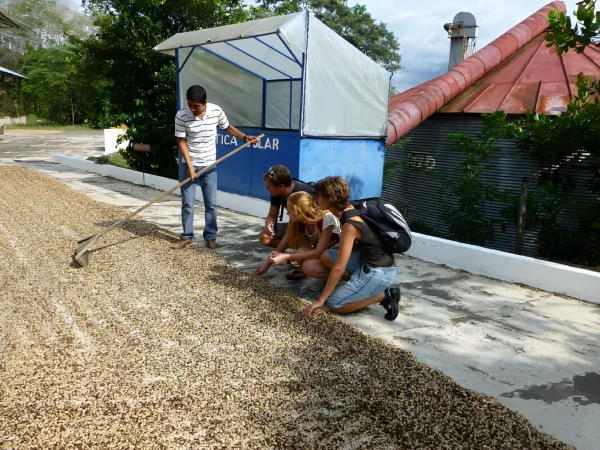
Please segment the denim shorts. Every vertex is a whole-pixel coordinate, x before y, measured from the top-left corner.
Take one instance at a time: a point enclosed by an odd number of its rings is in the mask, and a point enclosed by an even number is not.
[[[351,279],[346,283],[334,290],[327,300],[327,305],[332,308],[337,309],[347,304],[368,298],[381,293],[391,286],[397,274],[397,267],[378,267],[367,264],[361,262],[359,252],[356,251],[351,253],[346,269],[351,274]],[[338,250],[330,250],[327,251],[332,262],[335,263],[338,254]]]

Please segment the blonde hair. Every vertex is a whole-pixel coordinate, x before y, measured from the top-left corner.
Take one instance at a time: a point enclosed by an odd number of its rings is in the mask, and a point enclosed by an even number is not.
[[[295,228],[292,233],[289,245],[292,249],[298,249],[300,245],[300,233],[304,234],[304,224],[315,224],[321,220],[325,213],[316,203],[311,195],[305,192],[297,192],[290,195],[288,198],[289,205],[293,210],[298,219],[295,224]]]
[[[315,224],[323,218],[324,212],[316,203],[311,195],[305,192],[296,192],[289,196],[288,199],[297,217],[299,222],[306,224]]]

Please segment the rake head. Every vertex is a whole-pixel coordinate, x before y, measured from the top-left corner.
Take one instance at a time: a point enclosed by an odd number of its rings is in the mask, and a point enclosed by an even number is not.
[[[89,253],[87,250],[80,254],[74,253],[72,256],[72,264],[71,266],[75,268],[80,268],[87,267],[89,264]]]
[[[81,268],[89,266],[89,251],[86,249],[88,241],[91,239],[86,237],[86,239],[79,241],[79,245],[75,248],[72,254],[72,262],[71,267],[76,268]]]

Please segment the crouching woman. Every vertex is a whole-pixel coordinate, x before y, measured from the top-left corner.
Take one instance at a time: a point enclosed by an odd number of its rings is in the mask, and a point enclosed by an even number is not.
[[[332,176],[318,181],[314,186],[318,205],[324,210],[329,210],[341,218],[343,223],[338,250],[330,249],[323,254],[322,259],[324,266],[332,268],[323,291],[316,301],[304,310],[305,316],[310,316],[318,309],[326,305],[330,312],[340,314],[350,313],[378,303],[386,310],[385,319],[394,321],[398,315],[398,306],[400,299],[400,288],[391,286],[397,273],[394,257],[383,250],[378,236],[362,219],[355,208],[349,204],[350,189],[345,180],[338,176]],[[347,282],[336,288],[346,271],[351,275]],[[353,252],[354,242],[359,250]]]
[[[338,217],[328,211],[322,211],[314,201],[312,196],[305,192],[295,192],[288,199],[286,208],[291,221],[287,227],[285,235],[276,248],[255,272],[258,276],[264,274],[272,264],[281,264],[287,261],[298,263],[301,268],[294,271],[287,279],[294,280],[308,276],[318,278],[327,278],[329,272],[323,265],[320,259],[323,253],[338,242],[341,231]],[[294,249],[296,253],[284,253],[287,248]]]

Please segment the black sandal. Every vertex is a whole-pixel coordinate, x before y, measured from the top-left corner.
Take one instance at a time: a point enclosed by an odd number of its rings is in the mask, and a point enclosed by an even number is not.
[[[302,279],[306,277],[306,274],[303,273],[301,269],[296,269],[291,273],[286,275],[286,278],[289,280],[293,280],[291,281]]]

